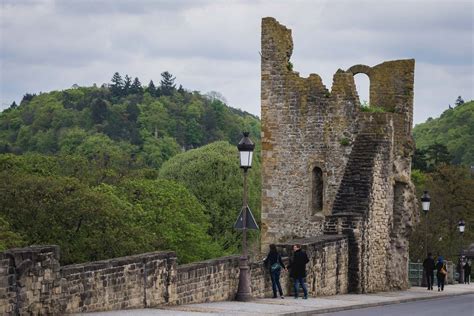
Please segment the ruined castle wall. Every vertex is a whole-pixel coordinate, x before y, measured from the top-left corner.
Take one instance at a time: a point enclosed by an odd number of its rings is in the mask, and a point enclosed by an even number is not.
[[[264,18],[262,24],[262,75],[261,98],[262,122],[262,243],[264,249],[270,242],[281,242],[294,238],[322,235],[324,215],[329,215],[351,148],[350,144],[355,126],[355,112],[353,104],[358,100],[352,75],[341,71],[335,74],[332,92],[328,91],[318,75],[312,74],[307,78],[302,78],[292,70],[289,61],[292,51],[291,32],[272,18]],[[324,186],[321,211],[315,211],[312,207],[312,171],[316,167],[321,169]]]
[[[272,18],[263,18],[262,23],[262,80],[261,84],[262,122],[262,245],[294,238],[316,236],[326,233],[335,234],[329,227],[338,227],[335,223],[347,216],[358,216],[358,221],[353,222],[354,227],[335,230],[348,236],[350,265],[349,276],[350,290],[357,292],[370,292],[382,290],[407,288],[408,240],[414,220],[413,216],[416,202],[410,176],[411,157],[414,149],[411,133],[413,106],[414,60],[401,60],[385,62],[376,66],[356,65],[346,71],[338,70],[335,75],[331,92],[325,88],[318,75],[312,74],[307,78],[300,78],[289,61],[293,47],[291,31]],[[361,111],[353,76],[359,73],[365,73],[370,78],[370,104],[385,112],[375,113]],[[323,179],[323,206],[319,212],[314,212],[315,183],[321,183],[319,177]],[[314,166],[321,168],[322,177],[317,173],[317,180],[312,179]]]

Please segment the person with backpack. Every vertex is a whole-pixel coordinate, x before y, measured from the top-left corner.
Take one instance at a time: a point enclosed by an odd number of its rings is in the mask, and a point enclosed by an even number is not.
[[[270,250],[267,256],[264,261],[264,265],[268,267],[271,277],[273,294],[273,298],[277,298],[277,288],[281,298],[284,299],[283,291],[280,282],[280,274],[282,269],[287,270],[282,261],[281,255],[279,254],[275,245],[271,243]]]
[[[438,287],[438,291],[444,291],[445,277],[446,279],[447,273],[447,268],[442,256],[438,256],[438,261],[436,265],[437,273]]]

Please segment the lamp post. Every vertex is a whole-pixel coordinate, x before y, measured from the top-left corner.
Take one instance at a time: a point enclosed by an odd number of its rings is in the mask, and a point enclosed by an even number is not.
[[[458,227],[461,237],[460,256],[459,262],[460,266],[460,268],[459,283],[462,284],[464,283],[464,276],[463,257],[463,237],[465,228],[465,224],[464,220],[461,219],[458,223]]]
[[[427,233],[428,229],[427,220],[427,215],[429,211],[431,198],[428,192],[428,191],[425,190],[421,198],[422,208],[424,212],[425,216],[425,247],[426,257],[428,254]]]
[[[240,268],[238,290],[236,296],[236,301],[247,301],[251,300],[251,296],[250,279],[248,262],[247,245],[247,213],[246,209],[248,204],[247,199],[247,171],[251,168],[253,155],[253,151],[255,146],[249,138],[249,132],[243,132],[244,137],[242,138],[237,146],[240,156],[240,168],[242,168],[244,173],[243,190],[243,201],[242,226],[242,255],[240,258],[239,270]]]
[[[428,218],[427,216],[429,211],[431,198],[428,192],[428,191],[425,190],[421,198],[422,208],[423,211],[425,215],[425,244],[424,242],[425,249],[425,253],[426,259],[428,256],[428,246],[427,237],[428,225],[427,220],[428,222]],[[426,273],[423,266],[423,273],[421,285],[426,287],[428,282],[427,278]]]

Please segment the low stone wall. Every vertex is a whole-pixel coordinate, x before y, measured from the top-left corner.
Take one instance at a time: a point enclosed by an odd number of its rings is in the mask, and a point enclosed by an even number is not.
[[[206,261],[177,266],[177,304],[201,303],[202,302],[230,300],[234,299],[237,286],[239,271],[239,256],[230,256]]]
[[[151,307],[167,304],[171,305],[230,300],[234,299],[238,288],[239,268],[239,256],[232,256],[184,265],[177,266],[175,252],[156,252],[95,262],[59,267],[59,246],[38,246],[19,249],[12,249],[0,254],[0,315],[32,314],[47,315]],[[307,283],[310,295],[328,295],[348,292],[348,238],[343,235],[310,238],[277,245],[283,256],[284,265],[288,265],[293,243],[301,243],[309,258]],[[252,296],[257,297],[267,297],[272,295],[270,276],[262,261],[250,262]],[[285,295],[292,294],[291,282],[286,271],[282,271],[281,282]]]
[[[61,269],[62,280],[61,285],[61,298],[63,309],[67,312],[81,312],[149,307],[165,304],[176,298],[176,255],[172,252],[157,252],[83,264],[66,266]]]
[[[28,314],[49,315],[57,315],[68,313],[98,311],[155,306],[168,303],[176,300],[176,255],[172,252],[157,252],[82,264],[65,266],[61,268],[59,264],[59,246],[36,246],[19,249],[12,249],[0,254],[0,315],[24,315]]]

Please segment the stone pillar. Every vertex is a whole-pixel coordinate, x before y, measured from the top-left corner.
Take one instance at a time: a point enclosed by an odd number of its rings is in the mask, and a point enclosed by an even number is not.
[[[59,314],[62,309],[58,299],[61,291],[60,282],[59,246],[30,246],[32,247],[17,249],[11,249],[4,253],[11,261],[11,269],[14,275],[16,281],[14,286],[16,295],[14,314],[39,314],[43,315],[55,314]]]

